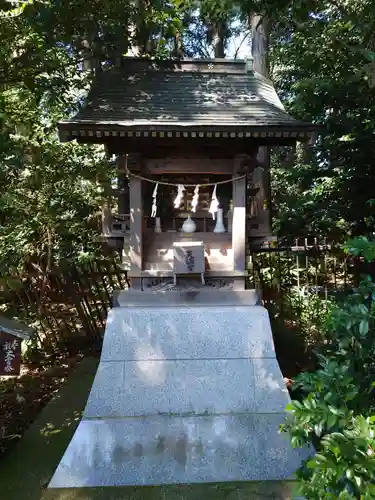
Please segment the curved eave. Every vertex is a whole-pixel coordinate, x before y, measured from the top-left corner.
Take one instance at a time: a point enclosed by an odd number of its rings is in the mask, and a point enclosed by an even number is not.
[[[274,140],[274,144],[287,139],[291,141],[305,141],[314,142],[318,133],[322,131],[323,127],[318,125],[312,125],[296,121],[295,125],[266,126],[268,125],[248,126],[239,124],[235,125],[204,125],[195,123],[173,124],[153,122],[132,124],[124,123],[111,123],[81,122],[68,121],[58,123],[60,141],[65,142],[76,139],[84,143],[105,143],[112,140],[128,138],[133,139],[145,139],[208,138],[241,139],[245,138]]]

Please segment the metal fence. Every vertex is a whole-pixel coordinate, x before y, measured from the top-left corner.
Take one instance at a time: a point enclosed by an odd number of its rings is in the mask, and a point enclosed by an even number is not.
[[[273,328],[275,344],[280,360],[296,359],[297,363],[293,369],[296,373],[308,364],[306,360],[306,351],[323,343],[327,314],[334,304],[343,299],[359,282],[361,273],[371,271],[365,268],[363,260],[347,256],[340,245],[334,245],[314,239],[296,239],[292,245],[282,244],[275,245],[270,244],[252,251],[249,257],[249,287],[260,288],[265,307],[269,310]],[[291,353],[292,349],[297,349],[298,353]],[[301,359],[301,364],[298,368],[298,359]],[[284,372],[290,372],[289,366]]]
[[[329,294],[344,291],[358,282],[361,271],[361,261],[345,254],[341,246],[329,244],[325,241],[303,239],[295,241],[293,245],[273,244],[268,244],[252,251],[249,258],[249,286],[262,289],[264,298],[295,288],[312,292],[328,297]]]

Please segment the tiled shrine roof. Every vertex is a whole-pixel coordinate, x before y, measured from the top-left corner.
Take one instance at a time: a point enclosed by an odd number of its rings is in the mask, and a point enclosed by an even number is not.
[[[85,104],[74,118],[59,123],[60,136],[62,140],[68,140],[78,137],[82,140],[96,140],[101,142],[113,137],[277,137],[307,138],[314,134],[318,127],[295,119],[286,112],[271,81],[253,71],[251,61],[227,60],[192,60],[155,62],[144,59],[132,59],[124,58],[120,67],[114,67],[98,75],[94,82]]]

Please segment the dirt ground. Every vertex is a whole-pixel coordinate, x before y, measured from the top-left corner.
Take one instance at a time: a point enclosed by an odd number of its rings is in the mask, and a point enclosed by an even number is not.
[[[80,361],[83,356],[77,355],[78,356],[67,358],[63,357],[55,361],[53,365],[22,365],[20,376],[14,377],[0,377],[0,456],[5,453],[21,438],[28,427],[35,419],[42,409],[58,390],[67,377]]]

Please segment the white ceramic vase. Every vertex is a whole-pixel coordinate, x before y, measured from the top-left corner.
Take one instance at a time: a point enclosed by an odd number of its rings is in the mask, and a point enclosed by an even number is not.
[[[162,231],[161,226],[161,222],[160,217],[156,217],[155,220],[154,232],[157,233],[161,233]]]
[[[215,233],[222,233],[226,232],[226,231],[223,220],[223,209],[218,209],[218,210],[216,213],[216,223],[215,227],[213,231]]]
[[[192,220],[190,215],[189,215],[182,225],[182,232],[187,233],[192,233],[196,231],[196,223]]]

